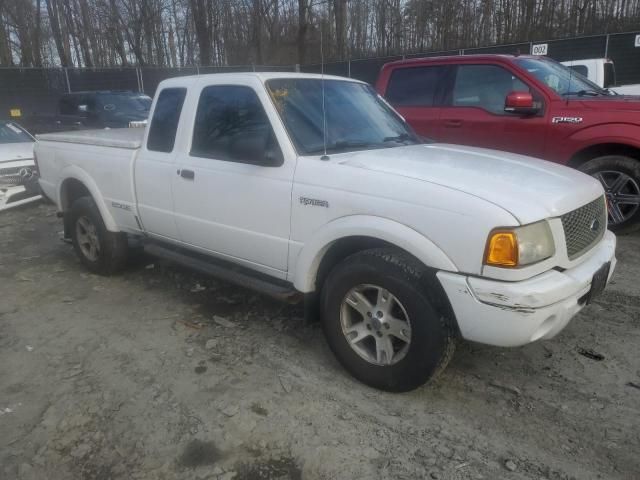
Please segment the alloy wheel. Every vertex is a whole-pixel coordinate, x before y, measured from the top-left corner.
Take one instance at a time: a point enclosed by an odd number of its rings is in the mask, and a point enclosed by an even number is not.
[[[368,284],[362,284],[353,288],[346,294],[341,305],[340,319],[343,335],[352,349],[362,358],[375,365],[387,366],[395,364],[404,358],[408,351],[411,341],[411,326],[409,317],[406,310],[400,301],[386,289],[379,286]]]
[[[608,170],[594,172],[593,176],[600,181],[605,190],[609,223],[613,225],[618,225],[626,221],[636,214],[640,206],[640,187],[634,178],[623,172]]]
[[[76,223],[76,236],[78,245],[83,254],[89,261],[94,261],[98,260],[100,253],[100,243],[97,235],[97,231],[95,226],[87,216],[80,216]]]

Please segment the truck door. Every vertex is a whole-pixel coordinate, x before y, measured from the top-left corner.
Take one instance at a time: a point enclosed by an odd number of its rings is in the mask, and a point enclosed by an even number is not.
[[[283,278],[286,274],[290,228],[291,197],[295,159],[285,161],[268,115],[263,106],[269,101],[265,91],[262,102],[254,87],[238,85],[211,85],[203,88],[198,99],[193,98],[190,107],[196,110],[192,136],[188,145],[179,155],[179,170],[174,173],[173,192],[176,218],[182,242],[233,260],[249,264],[269,274]]]
[[[174,210],[172,194],[172,183],[176,170],[176,155],[174,151],[176,135],[181,112],[186,94],[186,88],[166,88],[159,92],[145,143],[140,150],[134,166],[134,179],[138,211],[143,226],[148,233],[171,240],[179,241],[177,226],[174,217]]]
[[[444,142],[489,148],[540,157],[544,154],[546,126],[544,115],[544,104],[541,96],[513,73],[500,65],[486,65],[464,64],[458,66],[453,84],[446,96],[445,104],[442,108],[439,121],[441,129],[438,140]],[[535,115],[524,115],[505,112],[505,100],[508,94],[515,91],[531,92],[536,102],[540,102],[541,106],[540,113]]]

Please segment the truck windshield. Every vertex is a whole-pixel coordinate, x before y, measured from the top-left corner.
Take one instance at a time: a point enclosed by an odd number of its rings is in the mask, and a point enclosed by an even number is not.
[[[114,116],[121,115],[133,115],[148,116],[152,100],[151,98],[145,95],[132,93],[109,93],[107,94],[100,94],[97,96],[98,102],[98,108],[102,109],[110,114]]]
[[[30,135],[18,125],[12,122],[0,122],[0,144],[19,143],[33,142],[34,140],[32,136]]]
[[[548,59],[519,58],[514,62],[523,68],[561,96],[592,96],[609,95],[610,93],[589,80],[579,73],[555,61]]]
[[[324,152],[325,138],[327,152],[335,153],[376,148],[384,148],[419,143],[417,136],[398,114],[367,85],[355,82],[336,80],[324,80],[324,109],[326,113],[323,120],[323,81],[319,79],[283,78],[266,81],[267,88],[291,138],[299,153],[311,155]]]

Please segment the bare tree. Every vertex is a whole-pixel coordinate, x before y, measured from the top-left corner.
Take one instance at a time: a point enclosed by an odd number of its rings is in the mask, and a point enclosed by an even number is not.
[[[417,52],[451,50],[491,44],[539,40],[586,34],[609,33],[640,29],[640,0],[252,0],[43,0],[5,0],[0,0],[0,65],[38,66],[44,63],[67,66],[151,65],[164,66],[247,64],[311,63],[319,61],[319,34],[322,29],[325,61],[376,55],[392,55]]]

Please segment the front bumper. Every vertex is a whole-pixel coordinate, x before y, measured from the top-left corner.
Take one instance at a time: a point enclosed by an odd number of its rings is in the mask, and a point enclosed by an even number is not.
[[[437,275],[451,303],[462,337],[468,340],[499,346],[519,346],[541,339],[551,338],[561,331],[585,305],[585,299],[590,289],[593,276],[604,263],[611,262],[608,283],[616,265],[615,251],[616,239],[614,234],[608,231],[600,243],[585,255],[586,259],[577,266],[563,271],[551,270],[526,280],[517,282],[505,282],[441,271]]]
[[[0,176],[0,211],[42,199],[41,192],[38,182],[38,177],[35,173],[28,176],[5,176],[7,175]]]

